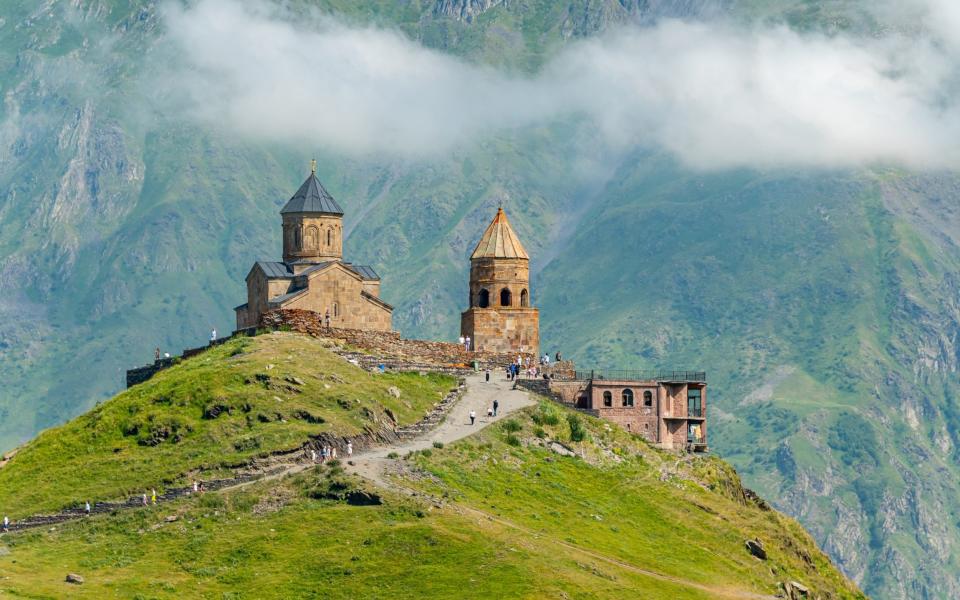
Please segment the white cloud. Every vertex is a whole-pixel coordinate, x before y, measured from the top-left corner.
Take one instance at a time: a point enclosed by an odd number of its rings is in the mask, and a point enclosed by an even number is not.
[[[880,40],[795,33],[786,28],[746,29],[728,24],[664,21],[654,27],[622,29],[599,38],[570,45],[533,76],[521,77],[474,65],[418,45],[398,33],[371,28],[353,28],[328,18],[301,25],[280,11],[265,5],[222,0],[201,0],[190,9],[166,7],[167,41],[184,61],[175,68],[172,88],[185,100],[181,107],[193,116],[252,136],[329,147],[342,152],[429,156],[509,128],[546,123],[576,115],[591,119],[611,146],[660,146],[694,168],[798,166],[843,167],[883,162],[921,168],[960,167],[960,112],[951,94],[960,57],[960,11],[945,0],[910,1],[928,25],[926,35],[892,35]]]

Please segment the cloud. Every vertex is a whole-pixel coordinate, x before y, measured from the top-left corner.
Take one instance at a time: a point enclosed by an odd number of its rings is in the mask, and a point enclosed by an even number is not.
[[[960,109],[953,98],[960,59],[960,10],[945,0],[912,0],[908,4],[926,26],[921,35],[892,34],[881,39],[799,33],[784,27],[750,28],[723,22],[662,21],[651,27],[629,27],[567,46],[534,75],[520,76],[473,64],[424,47],[393,31],[348,26],[331,18],[295,19],[276,7],[250,2],[201,0],[191,8],[165,7],[166,43],[179,57],[164,82],[179,100],[177,111],[258,138],[307,144],[353,154],[437,155],[505,130],[579,117],[595,124],[598,135],[613,148],[648,147],[665,149],[689,166],[700,169],[747,167],[844,167],[889,163],[920,169],[960,167]]]

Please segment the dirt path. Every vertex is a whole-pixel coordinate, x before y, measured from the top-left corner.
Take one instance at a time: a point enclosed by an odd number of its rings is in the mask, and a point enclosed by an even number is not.
[[[512,390],[513,382],[506,380],[502,373],[492,371],[490,381],[486,382],[483,373],[466,377],[467,389],[460,401],[453,406],[441,425],[420,437],[387,447],[376,448],[354,455],[351,465],[346,465],[347,470],[372,481],[383,487],[392,488],[392,484],[383,477],[384,468],[388,463],[387,455],[394,452],[401,456],[413,451],[431,448],[435,441],[448,444],[469,436],[516,411],[536,403],[527,392],[521,389]],[[499,401],[497,417],[488,417],[488,411],[495,399]],[[475,425],[470,424],[469,414],[472,409],[477,415]]]

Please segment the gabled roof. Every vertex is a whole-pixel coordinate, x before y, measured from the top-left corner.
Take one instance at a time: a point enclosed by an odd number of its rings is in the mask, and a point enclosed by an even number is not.
[[[281,305],[285,302],[289,300],[307,292],[308,288],[304,287],[269,299],[268,302],[271,305]]]
[[[359,265],[346,264],[348,267],[359,275],[366,281],[377,281],[381,279],[371,266]]]
[[[251,274],[254,268],[259,267],[268,279],[290,279],[294,277],[292,270],[290,270],[286,264],[282,262],[262,261],[257,261],[251,269]]]
[[[484,233],[471,256],[471,259],[486,258],[506,258],[529,259],[527,252],[523,247],[517,235],[510,224],[503,209],[499,208],[495,217]]]
[[[334,199],[318,180],[313,172],[311,173],[291,199],[287,203],[280,212],[285,213],[298,213],[302,212],[321,213],[343,216],[343,211]]]

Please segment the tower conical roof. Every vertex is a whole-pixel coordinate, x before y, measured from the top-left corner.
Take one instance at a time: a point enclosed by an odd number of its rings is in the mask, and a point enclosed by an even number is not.
[[[281,210],[281,214],[288,213],[310,212],[343,215],[343,211],[334,199],[318,180],[313,171],[294,195]]]
[[[471,259],[486,258],[505,258],[530,259],[521,243],[516,233],[510,224],[503,209],[499,208],[495,217],[484,233],[471,256]]]

